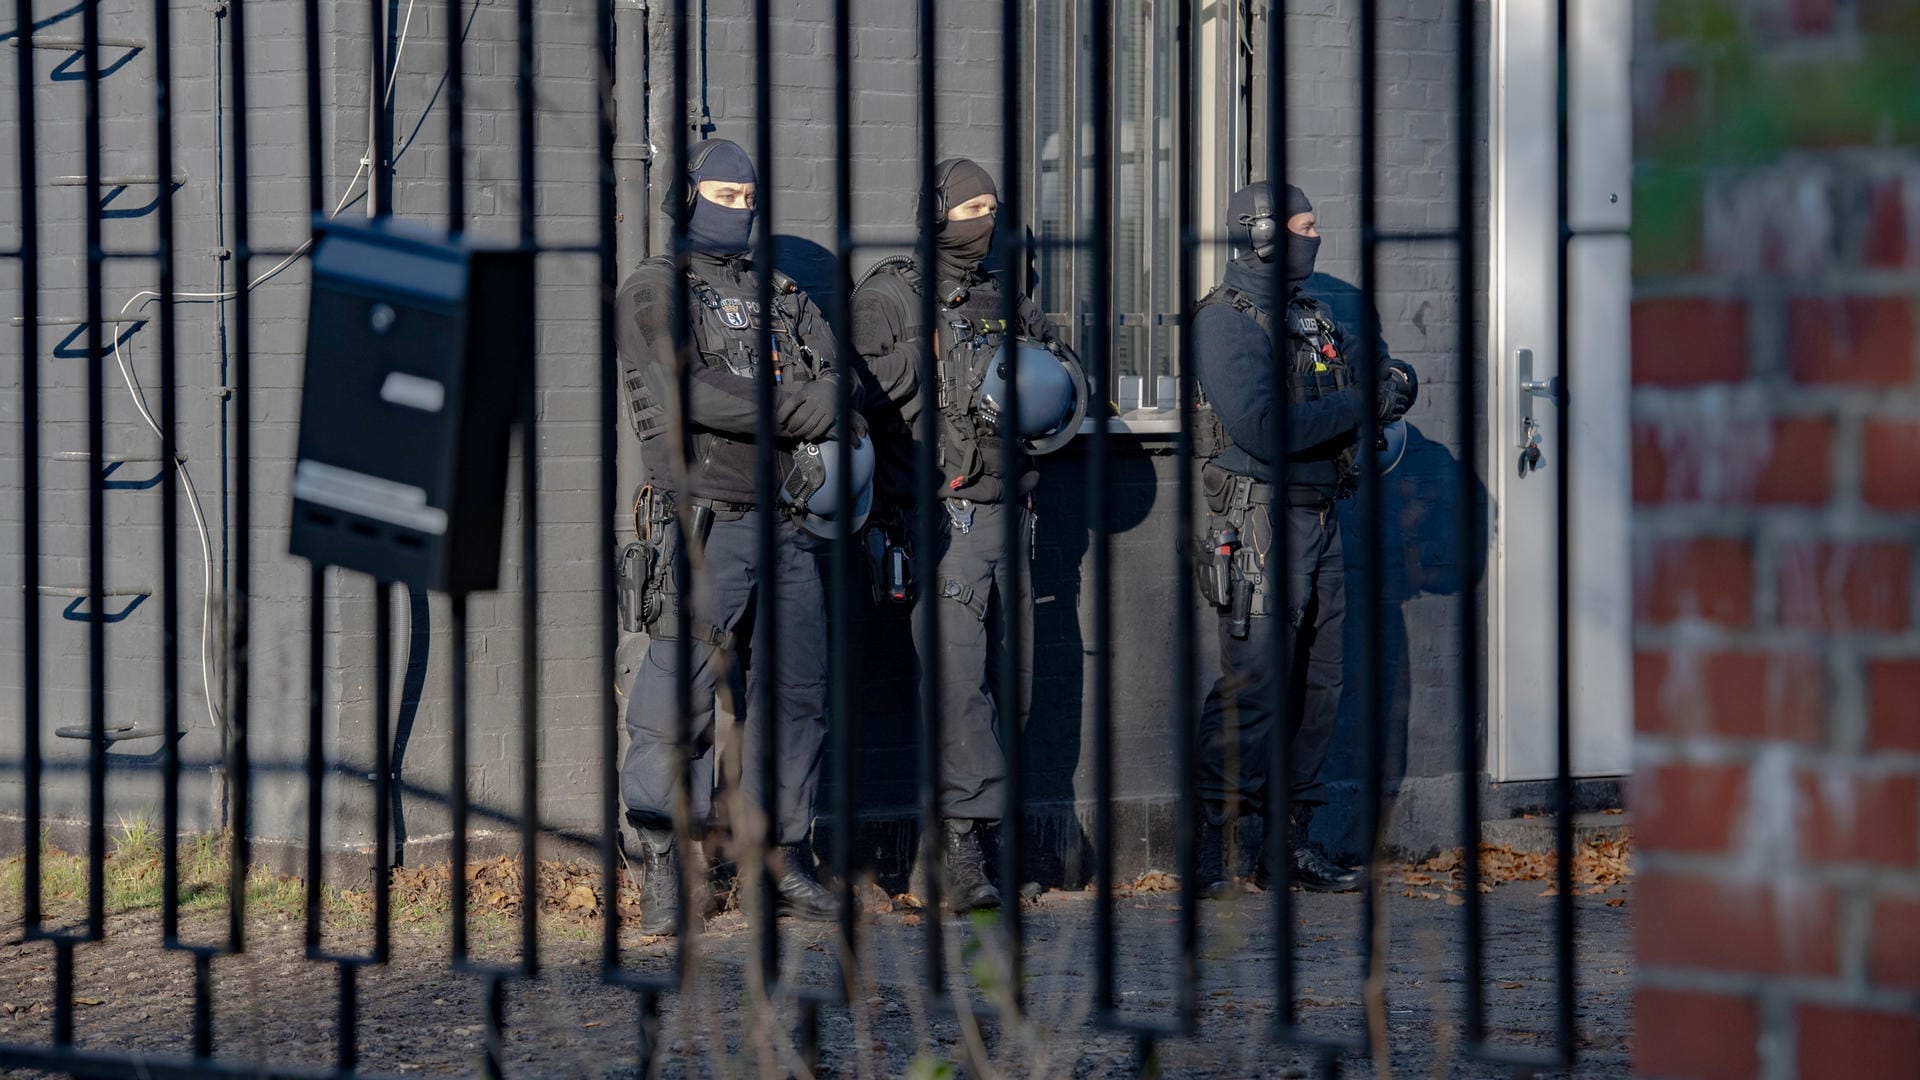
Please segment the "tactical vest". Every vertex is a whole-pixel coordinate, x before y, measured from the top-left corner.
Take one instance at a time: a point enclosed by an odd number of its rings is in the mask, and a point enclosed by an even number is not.
[[[1347,358],[1340,350],[1337,328],[1326,306],[1304,294],[1295,294],[1287,303],[1284,331],[1290,360],[1286,367],[1288,401],[1291,405],[1316,400],[1351,388],[1354,375]],[[1199,390],[1193,421],[1193,457],[1210,462],[1235,445],[1203,390]],[[1222,283],[1211,291],[1196,305],[1195,313],[1209,304],[1223,304],[1253,320],[1270,339],[1273,333],[1273,317],[1242,290]],[[1348,440],[1336,458],[1343,492],[1351,489],[1358,479],[1357,440]]]
[[[967,317],[960,307],[939,299],[937,324],[932,330],[936,360],[935,402],[941,422],[936,461],[951,488],[958,491],[979,477],[991,459],[987,444],[990,430],[976,405],[992,359],[1011,333],[1006,320],[997,314],[991,317]],[[860,284],[882,272],[898,276],[915,296],[922,296],[923,278],[911,257],[895,256],[875,265]],[[903,333],[902,341],[914,341],[927,335],[929,329],[917,323],[918,307],[908,313],[916,322]]]
[[[760,362],[755,336],[766,321],[756,316],[757,299],[724,297],[713,285],[688,268],[683,277],[692,295],[688,310],[688,334],[698,362],[750,379],[759,376]],[[798,285],[776,269],[773,273],[773,324],[769,332],[775,382],[807,381],[818,377],[819,362],[813,350],[798,339],[797,329],[799,317]],[[636,358],[620,357],[636,430],[643,445],[668,432],[668,402],[645,379]],[[732,463],[751,475],[754,442],[714,432],[693,431],[694,467],[726,456],[740,459]],[[648,262],[665,268],[672,281],[672,259],[662,256]]]

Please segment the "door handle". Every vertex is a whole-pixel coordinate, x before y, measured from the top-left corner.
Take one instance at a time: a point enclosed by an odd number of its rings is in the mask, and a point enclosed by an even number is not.
[[[1516,414],[1520,420],[1517,444],[1519,450],[1518,475],[1523,479],[1528,473],[1542,468],[1543,460],[1539,427],[1532,414],[1535,397],[1543,397],[1557,404],[1560,393],[1560,379],[1556,376],[1540,380],[1533,377],[1533,351],[1529,348],[1520,348],[1515,350],[1515,372]]]

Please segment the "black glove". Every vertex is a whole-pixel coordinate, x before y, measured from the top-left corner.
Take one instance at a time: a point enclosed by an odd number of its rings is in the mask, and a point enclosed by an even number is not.
[[[831,380],[820,379],[802,382],[782,390],[776,403],[776,422],[779,435],[807,441],[818,441],[835,429],[837,388]]]
[[[1402,418],[1414,403],[1416,395],[1416,385],[1411,369],[1399,361],[1391,361],[1381,368],[1376,400],[1377,416],[1382,423],[1390,423]]]

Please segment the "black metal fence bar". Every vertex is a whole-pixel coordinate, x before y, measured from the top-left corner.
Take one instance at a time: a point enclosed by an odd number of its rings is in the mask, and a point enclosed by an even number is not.
[[[240,953],[245,947],[246,884],[251,864],[251,819],[249,758],[251,593],[253,546],[252,481],[252,309],[250,279],[253,256],[251,249],[251,185],[246,40],[246,0],[234,0],[229,9],[231,44],[229,54],[232,109],[232,247],[236,278],[232,367],[234,455],[234,528],[230,636],[229,734],[226,773],[229,793],[231,842],[227,950]]]
[[[675,843],[683,853],[690,852],[695,826],[692,820],[693,740],[692,634],[694,605],[689,594],[676,608],[676,625],[676,753],[681,764],[679,785],[674,795]],[[694,450],[693,433],[685,418],[691,414],[691,374],[695,361],[691,336],[691,298],[686,290],[675,288],[668,304],[670,334],[673,340],[676,405],[668,432],[675,455],[671,471],[676,490],[689,490],[687,479]],[[689,151],[687,124],[690,95],[688,64],[688,0],[674,0],[672,29],[674,120],[669,126],[673,166],[683,172]],[[681,989],[694,979],[692,936],[697,918],[691,910],[703,884],[697,877],[695,859],[681,858],[682,902],[676,910],[677,972]],[[682,541],[674,545],[674,574],[693,593],[692,545],[684,540],[694,534],[691,500],[679,500],[676,506],[677,524]],[[675,281],[685,266],[691,198],[678,200],[673,208],[668,250],[674,262]],[[642,1012],[657,1003],[643,997]]]
[[[470,965],[469,945],[467,870],[469,862],[467,828],[470,817],[468,786],[469,756],[469,693],[467,599],[463,594],[449,597],[449,631],[453,652],[450,676],[450,706],[452,714],[450,729],[450,802],[451,816],[449,884],[450,888],[450,960],[457,969]]]
[[[541,675],[538,623],[540,570],[539,509],[538,363],[534,356],[524,362],[520,412],[522,516],[522,582],[520,616],[520,648],[523,677],[520,702],[521,814],[520,858],[522,879],[520,971],[530,979],[539,973],[538,911],[539,907],[538,839],[539,831],[538,734]],[[516,11],[517,80],[516,84],[518,208],[519,239],[523,247],[537,250],[536,215],[535,0],[518,0]],[[538,259],[530,270],[533,286],[538,286]]]
[[[918,721],[920,841],[917,854],[924,884],[924,971],[927,990],[937,998],[946,992],[945,936],[940,915],[945,884],[939,871],[943,828],[940,803],[942,724],[939,688],[942,672],[938,621],[932,603],[920,602],[911,615],[918,623]],[[919,0],[917,31],[919,65],[918,108],[920,183],[916,260],[920,267],[936,267],[937,112],[935,71],[937,67],[934,0]],[[916,419],[915,492],[937,491],[940,479],[934,453],[938,437],[937,410],[923,407]],[[916,500],[915,551],[925,567],[920,573],[923,598],[933,577],[928,564],[939,549],[937,515],[943,512],[935,498]],[[933,348],[919,350],[916,379],[921,387],[937,387],[939,375]],[[919,296],[921,326],[938,327],[937,288],[924,288]]]
[[[755,496],[760,588],[755,599],[752,665],[757,677],[750,680],[742,727],[744,734],[741,773],[743,782],[748,769],[757,769],[761,796],[758,864],[744,848],[741,872],[755,871],[758,885],[745,893],[758,901],[754,913],[758,947],[759,993],[770,996],[780,981],[780,946],[773,856],[779,840],[780,739],[781,701],[777,686],[781,652],[788,643],[781,641],[776,491],[777,447],[774,438],[776,381],[773,238],[778,202],[773,146],[772,1],[754,0],[754,114],[757,215],[761,221],[753,254],[759,314],[764,328],[756,335],[758,436],[755,440]],[[748,830],[747,822],[736,817],[731,824],[736,839]],[[758,730],[756,738],[753,700],[756,681],[758,692]],[[744,749],[750,747],[758,752],[750,761]]]
[[[1179,470],[1175,506],[1175,696],[1180,720],[1173,726],[1173,759],[1179,793],[1174,815],[1176,861],[1180,883],[1174,1029],[1180,1035],[1191,1035],[1197,1025],[1199,928],[1197,739],[1199,687],[1196,652],[1196,590],[1191,553],[1196,531],[1196,493],[1192,430],[1198,392],[1192,318],[1183,318],[1177,329],[1179,430],[1174,451]],[[1184,0],[1177,9],[1175,143],[1178,160],[1174,217],[1178,231],[1175,308],[1186,313],[1197,298],[1195,161],[1199,150],[1194,108],[1203,0]]]
[[[1004,823],[1000,838],[1001,935],[1006,993],[1000,1008],[1017,1018],[1024,1005],[1024,934],[1020,893],[1025,881],[1025,813],[1024,737],[1031,671],[1023,656],[1022,610],[1028,574],[1024,528],[1037,528],[1031,510],[1023,516],[1020,505],[1031,507],[1031,497],[1020,495],[1022,471],[1028,467],[1016,422],[1000,424],[1000,451],[1006,487],[1000,565],[1007,568],[1000,596],[1001,627],[996,710],[1004,756]],[[995,237],[1001,260],[1001,318],[1011,350],[1011,337],[1019,327],[1020,299],[1028,288],[1022,149],[1025,126],[1019,89],[1024,83],[1021,38],[1027,5],[1009,0],[1001,4],[1002,138],[1003,155]],[[1020,417],[1020,379],[1006,378],[1005,417]],[[921,138],[932,142],[937,132],[923,128]],[[935,64],[936,55],[922,55],[922,64]]]
[[[1472,137],[1477,114],[1478,38],[1473,4],[1461,2],[1456,10],[1455,45],[1457,56],[1454,109],[1456,116],[1455,192],[1456,272],[1461,283],[1456,306],[1458,324],[1455,425],[1458,436],[1455,528],[1466,556],[1459,560],[1460,623],[1458,664],[1455,674],[1461,688],[1457,721],[1462,882],[1464,1045],[1477,1048],[1485,1034],[1484,907],[1480,891],[1481,793],[1476,779],[1482,767],[1484,743],[1480,726],[1481,645],[1481,602],[1476,586],[1476,564],[1483,561],[1485,529],[1479,495],[1477,428],[1480,412],[1475,403],[1475,388],[1491,371],[1476,362],[1482,347],[1470,283],[1477,279],[1473,224],[1477,213],[1478,177]]]
[[[1289,740],[1281,736],[1292,727],[1293,635],[1275,633],[1269,658],[1273,673],[1269,710],[1275,722],[1269,748],[1265,853],[1269,870],[1273,874],[1276,996],[1275,1031],[1283,1039],[1297,1038],[1295,905],[1292,893],[1292,859],[1286,828],[1292,808],[1291,759]],[[1290,173],[1287,141],[1289,96],[1286,86],[1287,11],[1284,0],[1269,0],[1266,46],[1266,173],[1278,211],[1285,214],[1282,187]],[[1285,490],[1290,474],[1291,409],[1278,409],[1272,451],[1276,488]],[[1276,319],[1269,333],[1271,376],[1274,386],[1285,386],[1290,355],[1282,324]],[[1268,573],[1272,612],[1290,613],[1293,601],[1291,573]],[[1283,521],[1274,527],[1269,566],[1289,567],[1293,556],[1291,530]],[[1277,257],[1272,268],[1275,296],[1285,295],[1289,284],[1286,277],[1287,260]]]
[[[1370,992],[1362,995],[1362,1008],[1385,1014],[1385,962],[1379,908],[1386,898],[1378,873],[1385,824],[1383,803],[1385,730],[1384,698],[1378,659],[1383,642],[1380,571],[1382,515],[1379,460],[1373,452],[1381,425],[1372,401],[1363,399],[1362,423],[1358,430],[1360,523],[1364,564],[1359,593],[1361,650],[1354,668],[1360,696],[1360,758],[1365,775],[1361,816],[1367,877],[1362,893],[1360,977]],[[1359,15],[1359,202],[1360,260],[1358,278],[1360,297],[1359,340],[1351,358],[1355,382],[1369,395],[1377,384],[1382,358],[1379,354],[1377,201],[1378,197],[1378,0],[1361,0]]]
[[[319,750],[325,739],[325,690],[327,568],[314,565],[309,573],[308,680],[308,734],[310,750],[306,760],[306,825],[307,829],[306,876],[304,895],[304,950],[308,959],[322,959],[323,928],[324,834],[324,786],[327,773],[326,755]]]
[[[1113,578],[1110,510],[1113,492],[1109,427],[1104,406],[1091,414],[1096,418],[1089,433],[1087,497],[1092,582],[1090,624],[1093,641],[1090,709],[1093,720],[1093,752],[1095,875],[1095,967],[1093,1015],[1097,1022],[1110,1024],[1115,1020],[1118,1000],[1115,931],[1115,876],[1113,858],[1116,826],[1113,809],[1115,756],[1113,724],[1112,587]],[[1081,339],[1090,385],[1104,388],[1112,384],[1112,227],[1114,219],[1111,95],[1091,94],[1091,121],[1094,146],[1092,332]],[[1094,71],[1111,71],[1114,32],[1110,0],[1090,0],[1088,37]]]
[[[614,101],[614,8],[612,0],[599,0],[596,10],[598,28],[596,38],[598,92],[595,118],[598,168],[596,199],[599,229],[597,329],[600,397],[599,484],[600,565],[605,569],[598,606],[601,687],[611,689],[617,678],[617,586],[612,569],[617,548],[618,456],[618,369],[615,332],[615,296],[619,283],[618,248],[615,230]],[[621,895],[619,870],[621,826],[617,793],[617,769],[610,778],[607,770],[617,761],[619,712],[616,698],[609,692],[600,697],[599,721],[604,810],[599,841],[606,927],[616,929],[613,937],[603,940],[602,968],[617,968],[619,961],[617,930]],[[456,8],[460,0],[448,0]]]
[[[466,122],[465,53],[462,28],[463,0],[445,0],[446,100],[446,125],[448,174],[447,187],[447,229],[452,235],[465,232],[466,204],[465,181],[465,136]]]
[[[86,388],[89,479],[87,495],[88,609],[87,669],[89,678],[88,903],[86,928],[79,940],[98,941],[105,933],[106,697],[106,650],[104,610],[105,578],[105,488],[101,472],[105,462],[104,370],[96,358],[88,364]],[[84,122],[86,271],[85,275],[88,357],[100,357],[103,307],[102,217],[98,201],[102,170],[98,49],[100,32],[98,8],[90,3],[82,14],[86,81]],[[72,1006],[70,993],[56,1003],[56,1025],[71,1041]],[[67,973],[71,975],[71,942],[58,945]]]
[[[22,446],[22,596],[36,597],[40,589],[40,419],[38,362],[39,274],[38,168],[34,94],[26,92],[16,94],[21,242],[19,248],[22,317],[21,412]],[[40,830],[42,821],[41,680],[39,668],[42,631],[38,604],[29,602],[22,606],[22,697],[25,842],[23,864],[23,931],[29,939],[41,934],[42,910]],[[20,36],[16,56],[19,87],[33,86],[33,33],[31,0],[15,0],[15,16]]]
[[[835,790],[833,809],[836,828],[832,853],[839,917],[838,990],[848,1004],[860,1001],[859,916],[854,885],[854,847],[857,830],[854,749],[865,709],[853,691],[850,659],[855,627],[863,624],[853,564],[853,443],[845,438],[838,444],[840,484],[836,497],[836,534],[832,557],[829,600],[831,752]],[[853,169],[852,70],[853,61],[851,0],[835,0],[833,50],[836,70],[833,89],[835,136],[834,204],[836,212],[834,236],[835,269],[833,318],[836,352],[847,364],[855,353],[852,338]],[[843,371],[835,407],[845,432],[853,405],[854,379]],[[806,1062],[811,1069],[817,1063],[817,1009],[804,1027],[816,1037]]]
[[[1575,992],[1575,940],[1572,748],[1572,548],[1576,541],[1570,521],[1573,474],[1570,435],[1574,418],[1570,381],[1572,369],[1570,323],[1570,256],[1573,237],[1570,218],[1570,111],[1569,0],[1555,0],[1556,91],[1555,148],[1556,203],[1555,284],[1555,355],[1559,373],[1555,401],[1558,407],[1557,444],[1560,471],[1555,500],[1556,562],[1555,690],[1556,772],[1554,787],[1556,871],[1555,934],[1557,1064],[1570,1068],[1576,1057]]]

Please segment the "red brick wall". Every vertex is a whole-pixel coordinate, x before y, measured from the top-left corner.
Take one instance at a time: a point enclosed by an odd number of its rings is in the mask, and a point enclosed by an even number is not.
[[[1637,53],[1633,458],[1637,770],[1631,789],[1641,870],[1636,884],[1636,1072],[1653,1077],[1920,1077],[1920,129],[1920,78],[1879,58],[1920,53],[1920,2],[1884,0],[1641,0]],[[1822,116],[1767,83],[1798,87],[1822,101]]]

